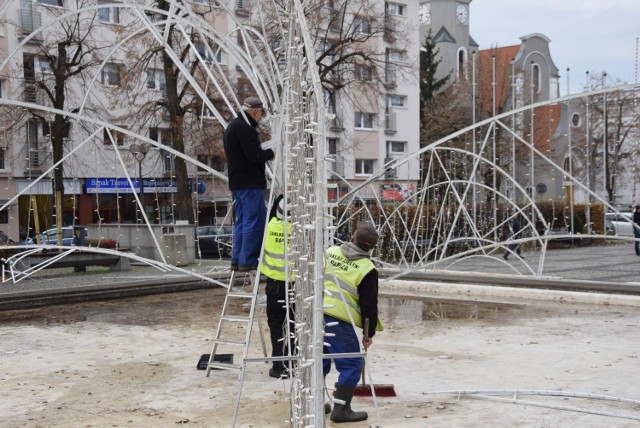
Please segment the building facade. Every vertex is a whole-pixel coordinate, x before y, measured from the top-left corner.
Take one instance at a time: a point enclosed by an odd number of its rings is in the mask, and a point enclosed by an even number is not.
[[[139,222],[144,215],[153,223],[172,223],[177,191],[170,114],[160,108],[141,119],[140,114],[155,102],[159,105],[169,96],[161,56],[155,56],[143,64],[133,59],[147,55],[146,47],[157,47],[157,40],[142,33],[157,30],[166,16],[151,1],[98,8],[101,1],[40,0],[13,2],[20,7],[6,9],[0,28],[0,47],[5,61],[0,74],[2,97],[26,104],[20,108],[5,104],[4,151],[1,202],[20,194],[3,212],[7,212],[7,231],[14,240],[58,223],[73,224]],[[349,187],[360,184],[391,159],[416,150],[419,145],[417,61],[417,2],[325,2],[321,6],[357,36],[371,36],[351,45],[348,50],[376,53],[376,64],[345,62],[340,79],[347,80],[326,93],[327,105],[334,117],[327,130],[328,153],[335,159],[329,194],[334,200]],[[232,1],[222,8],[219,2],[196,0],[185,4],[208,24],[207,35],[189,27],[192,50],[181,62],[206,88],[217,73],[231,86],[225,90],[240,99],[255,94],[257,81],[245,62],[228,44],[236,44],[235,49],[248,49],[247,33],[266,40],[270,34],[262,34],[265,5],[254,1]],[[212,169],[224,174],[225,164],[220,146],[224,122],[232,117],[231,107],[223,105],[225,97],[209,96],[209,103],[197,100],[199,92],[183,103],[192,109],[182,117],[190,123],[185,128],[185,153],[201,163],[188,166],[190,187],[199,223],[212,224],[227,220],[231,200],[225,181]],[[84,49],[92,49],[92,59],[84,58],[83,70],[64,81],[64,102],[55,97],[58,43],[75,20],[80,30],[69,39],[71,46],[83,37]],[[418,165],[411,162],[385,174],[384,179],[360,192],[364,198],[409,198],[418,181]],[[58,116],[63,117],[64,201],[61,207],[55,206],[52,139]],[[345,36],[327,24],[327,37],[315,37],[319,54],[330,38]],[[75,10],[76,14],[65,20],[60,17]],[[211,104],[222,116],[212,114]],[[56,116],[56,108],[68,113]],[[138,199],[145,210],[136,209]]]

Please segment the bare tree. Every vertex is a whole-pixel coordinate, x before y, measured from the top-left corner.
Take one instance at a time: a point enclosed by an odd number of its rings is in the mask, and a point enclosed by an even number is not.
[[[50,106],[59,111],[53,115],[53,120],[48,119],[35,107],[31,113],[41,119],[43,127],[48,128],[54,164],[60,162],[64,155],[64,143],[69,131],[70,125],[69,118],[61,111],[77,111],[82,101],[82,95],[79,90],[95,71],[99,62],[101,48],[96,42],[94,31],[96,18],[95,11],[69,15],[41,33],[36,34],[32,39],[35,51],[23,54],[24,91],[25,99]],[[53,190],[58,211],[56,215],[60,215],[64,198],[64,166],[61,162],[53,171]],[[67,8],[81,9],[89,4],[89,0],[75,0],[73,5],[67,3]],[[66,9],[51,8],[49,12],[54,18],[62,16]],[[58,217],[57,222],[60,228],[62,221]]]
[[[586,97],[574,102],[574,109],[582,119],[579,124],[584,131],[574,137],[574,172],[585,177],[585,181],[591,190],[601,188],[606,192],[608,203],[616,204],[616,193],[620,184],[618,179],[632,168],[636,142],[638,138],[636,109],[637,101],[633,90],[625,90],[617,89],[594,96]],[[593,73],[589,90],[606,89],[624,85],[624,82],[614,79],[607,83],[605,74]],[[602,180],[597,179],[602,176]]]
[[[384,15],[380,16],[380,3],[373,0],[326,0],[317,2],[308,2],[305,12],[310,32],[315,48],[315,59],[329,112],[336,113],[339,101],[348,101],[352,106],[379,105],[380,93],[385,93],[415,66],[408,61],[396,61],[393,56],[406,56],[410,42],[408,38],[409,30],[406,19],[397,19],[385,6]],[[282,45],[281,40],[284,30],[281,12],[285,9],[282,1],[274,1],[275,8],[265,10],[265,30],[267,39],[272,47],[276,48]],[[286,52],[276,51],[282,61],[286,61]],[[387,44],[385,49],[380,42],[381,38]]]
[[[162,144],[186,155],[197,157],[210,165],[222,170],[223,151],[221,144],[223,130],[219,122],[213,117],[212,112],[190,82],[191,78],[195,79],[200,87],[206,87],[207,76],[204,72],[205,67],[211,69],[210,62],[215,61],[211,56],[217,46],[194,27],[188,28],[186,34],[173,22],[167,28],[163,23],[154,29],[165,36],[165,44],[149,33],[143,34],[127,47],[127,56],[130,60],[130,68],[126,85],[126,103],[136,106],[136,115],[128,118],[141,133],[150,128],[155,129],[163,123],[169,122],[169,136],[162,139]],[[172,166],[177,188],[174,197],[174,220],[186,220],[190,223],[194,223],[193,195],[196,183],[190,188],[189,165],[183,158],[167,153],[162,160],[162,164]],[[231,114],[219,98],[208,92],[209,102],[229,120]],[[165,0],[155,0],[152,6],[169,14],[171,3]],[[186,17],[189,5],[178,2],[184,9],[173,10],[181,17]],[[165,14],[158,17],[164,21]],[[214,13],[210,7],[208,13]],[[151,87],[157,91],[148,91]],[[217,76],[223,80],[227,77]]]

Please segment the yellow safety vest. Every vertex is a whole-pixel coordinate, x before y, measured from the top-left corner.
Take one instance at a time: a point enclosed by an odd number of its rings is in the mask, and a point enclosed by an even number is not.
[[[351,322],[349,312],[356,326],[362,328],[363,324],[357,288],[363,279],[375,266],[369,258],[365,257],[355,260],[348,260],[337,245],[328,249],[325,254],[324,283],[325,294],[323,299],[324,313],[346,322]],[[383,326],[379,319],[376,325],[376,331],[383,331]]]
[[[260,272],[269,278],[276,280],[284,281],[286,277],[285,266],[285,252],[284,241],[285,237],[284,228],[284,222],[276,217],[269,221],[267,228],[267,232],[264,245],[264,254]],[[287,239],[289,239],[291,231],[291,223],[287,221]],[[291,267],[289,265],[289,279],[293,278]]]

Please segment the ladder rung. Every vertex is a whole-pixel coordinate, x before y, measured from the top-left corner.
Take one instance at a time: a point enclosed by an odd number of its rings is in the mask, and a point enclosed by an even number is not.
[[[242,292],[237,292],[233,291],[235,292],[229,292],[228,291],[227,296],[232,297],[250,298],[254,297],[252,293]]]
[[[231,315],[224,315],[219,318],[228,321],[238,321],[247,322],[249,321],[249,317],[245,316]]]
[[[214,368],[230,370],[230,369],[234,369],[238,370],[242,367],[239,365],[226,363],[212,362],[207,365],[208,370],[209,369]]]
[[[217,338],[219,339],[214,339],[213,342],[221,344],[238,345],[245,345],[245,342],[240,340],[225,339]]]

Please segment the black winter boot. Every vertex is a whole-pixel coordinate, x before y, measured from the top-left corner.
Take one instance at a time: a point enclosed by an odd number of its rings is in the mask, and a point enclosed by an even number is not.
[[[350,407],[353,395],[355,391],[355,387],[351,387],[342,385],[336,385],[335,395],[335,399],[344,401],[344,404],[340,404],[336,401],[334,401],[334,407],[330,417],[330,420],[337,423],[365,421],[368,417],[367,412],[354,412]]]

